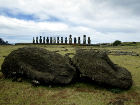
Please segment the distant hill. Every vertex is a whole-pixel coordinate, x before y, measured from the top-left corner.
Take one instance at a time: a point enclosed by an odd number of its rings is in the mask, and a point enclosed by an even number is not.
[[[1,37],[0,40],[0,46],[2,44],[3,45],[4,44],[9,45],[8,41],[5,42]]]
[[[136,46],[140,45],[140,42],[124,42],[120,45],[123,46]]]

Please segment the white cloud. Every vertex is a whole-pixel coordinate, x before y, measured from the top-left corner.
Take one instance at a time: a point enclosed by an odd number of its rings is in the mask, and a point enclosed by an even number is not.
[[[67,25],[66,25],[62,23],[45,22],[39,22],[29,21],[21,20],[13,18],[6,17],[2,16],[0,16],[1,22],[0,20],[1,32],[4,27],[2,26],[5,26],[5,28],[12,29],[14,28],[18,30],[14,30],[14,31],[27,29],[29,31],[35,30],[38,31],[46,30],[47,31],[66,31],[67,29]]]
[[[104,1],[102,0],[67,0],[1,0],[0,3],[0,8],[2,8],[10,10],[10,13],[16,16],[18,14],[32,15],[35,19],[36,20],[30,20],[30,21],[22,19],[14,18],[9,16],[5,13],[1,13],[0,20],[0,36],[3,35],[11,36],[12,35],[17,36],[15,35],[26,36],[48,35],[50,36],[54,35],[55,36],[69,36],[67,35],[72,34],[75,36],[81,36],[81,37],[85,34],[91,37],[92,43],[99,42],[111,42],[115,40],[130,41],[133,39],[133,41],[139,41],[140,37],[139,35],[140,33],[140,22],[139,24],[140,18],[139,11],[135,11],[140,7],[139,3],[140,4],[139,0],[133,0],[133,2],[130,0],[123,0],[125,1],[119,0],[115,1],[109,0]],[[56,21],[53,21],[52,18],[56,18]]]

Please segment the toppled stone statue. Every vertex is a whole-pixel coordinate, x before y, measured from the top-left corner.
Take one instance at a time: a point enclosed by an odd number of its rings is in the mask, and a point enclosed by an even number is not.
[[[76,54],[72,59],[74,65],[79,69],[81,76],[86,77],[92,78],[91,79],[99,84],[108,85],[114,87],[126,89],[132,86],[132,77],[130,72],[125,68],[119,66],[113,63],[109,58],[105,52],[101,51],[95,51],[93,50],[85,51],[81,49],[78,49],[76,52]]]
[[[49,84],[47,85],[54,84],[67,84],[71,82],[75,79],[77,78],[77,72],[75,68],[75,67],[72,66],[70,62],[71,62],[69,57],[66,57],[54,52],[52,52],[42,48],[32,47],[23,47],[25,48],[20,48],[11,52],[5,59],[2,65],[1,69],[5,77],[13,77],[17,79],[23,77],[25,77],[31,79],[32,83],[40,84]]]
[[[37,86],[41,84],[46,84],[50,85],[55,84],[68,84],[73,81],[77,79],[78,81],[79,77],[87,77],[99,84],[102,85],[106,86],[106,85],[119,88],[126,89],[132,86],[132,82],[133,84],[131,73],[125,68],[121,67],[117,65],[112,62],[104,51],[86,50],[78,49],[77,48],[76,53],[72,59],[69,58],[68,53],[64,56],[61,55],[55,52],[49,51],[45,49],[41,48],[33,47],[23,47],[25,48],[20,48],[11,52],[5,59],[2,65],[1,69],[5,77],[14,77],[13,81],[22,81],[21,78],[25,77],[31,79],[31,83],[35,86]]]

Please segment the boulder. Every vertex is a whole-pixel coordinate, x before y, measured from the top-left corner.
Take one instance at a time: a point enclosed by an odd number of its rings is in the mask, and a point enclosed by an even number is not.
[[[106,85],[108,86],[120,88],[126,89],[132,86],[132,77],[131,73],[126,69],[127,68],[121,67],[113,63],[109,58],[107,54],[103,51],[98,51],[90,50],[86,51],[81,49],[79,49],[76,51],[76,55],[72,58],[73,63],[76,67],[80,71],[81,77],[86,77],[90,78],[97,83],[106,86]]]
[[[45,49],[41,48],[33,47],[23,47],[25,48],[20,48],[11,52],[5,59],[2,65],[1,69],[5,77],[16,77],[17,79],[21,77],[25,77],[31,79],[31,81],[38,81],[35,83],[44,84],[67,84],[71,82],[75,79],[77,78],[77,72],[75,68],[75,67],[72,66],[70,62],[71,59],[67,56],[67,57],[61,55],[55,52],[49,51]]]

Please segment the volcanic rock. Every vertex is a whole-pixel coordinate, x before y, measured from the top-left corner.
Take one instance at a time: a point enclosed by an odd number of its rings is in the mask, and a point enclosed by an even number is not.
[[[0,45],[10,45],[7,40],[6,43],[1,37],[0,40]]]
[[[119,66],[115,64],[111,61],[106,53],[102,51],[98,51],[90,50],[86,51],[81,49],[79,49],[76,51],[76,55],[72,58],[73,64],[77,67],[81,74],[81,77],[87,77],[91,78],[91,79],[99,84],[104,85],[106,85],[119,88],[124,88],[124,89],[128,88],[132,86],[132,78],[131,74],[126,68],[122,67]]]
[[[5,59],[2,65],[1,69],[5,77],[11,77],[15,76],[18,78],[23,77],[21,76],[27,77],[32,80],[37,81],[42,84],[67,84],[73,81],[77,76],[77,72],[75,68],[75,67],[72,66],[70,62],[71,62],[69,57],[68,56],[66,57],[59,54],[55,52],[52,52],[42,48],[32,47],[23,47],[25,48],[20,48],[11,52]]]

